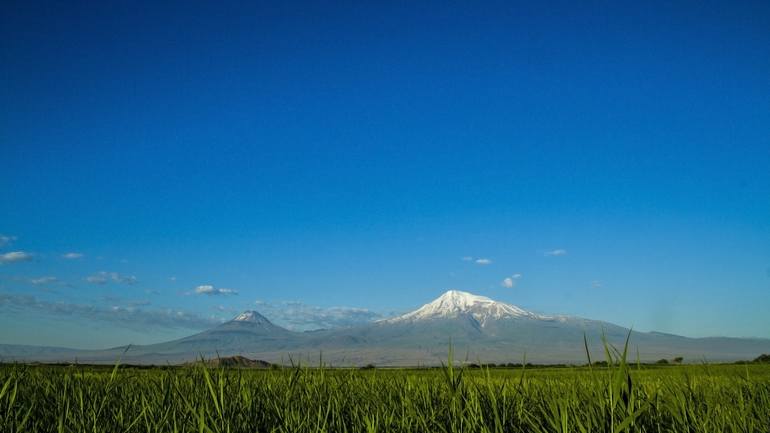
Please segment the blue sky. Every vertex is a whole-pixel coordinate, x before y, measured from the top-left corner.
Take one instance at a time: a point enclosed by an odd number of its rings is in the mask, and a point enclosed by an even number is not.
[[[189,334],[246,309],[257,309],[278,322],[299,329],[359,322],[417,307],[450,288],[470,291],[540,312],[579,315],[636,328],[692,335],[770,336],[770,7],[766,1],[661,3],[601,2],[587,4],[459,2],[238,4],[166,4],[126,2],[84,6],[39,2],[6,2],[0,15],[0,313],[0,342],[95,347],[152,342]]]

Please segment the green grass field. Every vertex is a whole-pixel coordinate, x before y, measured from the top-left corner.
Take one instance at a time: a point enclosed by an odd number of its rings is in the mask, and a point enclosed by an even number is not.
[[[440,368],[419,370],[399,369],[331,369],[299,367],[263,370],[213,368],[203,366],[157,368],[1,365],[0,370],[0,432],[461,432],[770,432],[770,365],[692,365],[659,367],[628,365],[620,360],[610,367],[489,369]]]

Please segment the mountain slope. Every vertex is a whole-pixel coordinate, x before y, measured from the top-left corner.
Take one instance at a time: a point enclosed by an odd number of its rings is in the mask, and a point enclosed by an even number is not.
[[[230,321],[221,324],[209,330],[176,340],[157,344],[133,346],[126,355],[124,359],[141,363],[165,360],[172,362],[180,362],[193,360],[197,358],[213,358],[221,356],[242,356],[253,352],[255,348],[260,350],[283,351],[294,349],[301,339],[302,335],[283,328],[274,324],[256,311],[245,311]]]

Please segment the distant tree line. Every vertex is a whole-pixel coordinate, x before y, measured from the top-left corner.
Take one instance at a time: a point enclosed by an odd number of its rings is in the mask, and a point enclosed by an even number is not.
[[[751,361],[737,361],[736,364],[749,364],[770,363],[770,354],[763,354]]]

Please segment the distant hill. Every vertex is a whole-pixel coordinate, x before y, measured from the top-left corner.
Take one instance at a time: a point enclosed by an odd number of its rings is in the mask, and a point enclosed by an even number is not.
[[[205,360],[206,365],[212,367],[244,368],[268,368],[272,366],[271,363],[261,360],[250,359],[242,356],[237,355],[235,356],[221,357]],[[192,365],[200,363],[202,361],[196,361],[188,364]]]
[[[539,364],[573,363],[580,364],[587,362],[585,335],[592,361],[604,360],[603,338],[615,347],[622,347],[630,332],[629,356],[645,362],[682,357],[687,360],[726,362],[754,359],[758,354],[770,353],[770,339],[750,339],[721,337],[705,338],[691,338],[655,332],[637,332],[611,323],[568,316],[549,316],[530,312],[516,306],[460,291],[448,291],[433,301],[414,311],[401,316],[360,326],[304,332],[294,332],[274,324],[256,311],[246,311],[230,321],[205,331],[180,339],[151,345],[133,346],[123,355],[124,347],[97,351],[73,350],[58,348],[0,345],[0,360],[9,361],[112,363],[122,356],[124,364],[184,364],[200,358],[213,359],[221,357],[237,365],[256,358],[278,364],[298,363],[316,365],[322,363],[338,366],[403,366],[436,365],[446,361],[450,340],[457,360],[475,363],[518,363],[524,361]]]

